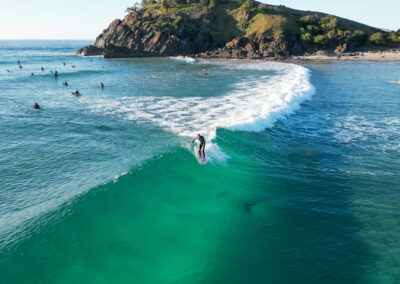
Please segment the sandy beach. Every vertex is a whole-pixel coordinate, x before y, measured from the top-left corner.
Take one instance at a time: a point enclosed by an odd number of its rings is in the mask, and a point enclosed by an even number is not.
[[[298,56],[294,56],[290,59],[295,60],[331,60],[354,61],[400,61],[400,50],[388,50],[390,51],[367,52],[356,52],[348,53],[340,55],[323,55],[325,54],[318,55]]]

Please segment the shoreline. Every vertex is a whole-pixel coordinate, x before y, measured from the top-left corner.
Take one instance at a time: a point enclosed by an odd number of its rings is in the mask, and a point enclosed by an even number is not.
[[[400,50],[394,51],[379,51],[357,52],[348,53],[338,55],[316,54],[312,55],[300,56],[293,56],[287,60],[302,61],[377,61],[381,62],[400,61]]]
[[[197,59],[209,59],[232,60],[230,59],[237,60],[243,59],[246,60],[253,60],[276,61],[284,62],[291,61],[360,61],[383,62],[400,62],[400,50],[389,50],[385,51],[374,51],[356,52],[352,52],[341,54],[316,54],[296,56],[278,57],[253,58],[241,57],[236,58],[228,57],[193,55],[186,55],[189,57]]]
[[[230,57],[218,56],[199,54],[188,54],[184,55],[180,54],[176,55],[156,55],[140,56],[114,57],[109,59],[127,59],[130,58],[155,57],[179,57],[179,56],[196,59],[206,59],[235,60],[254,60],[277,61],[285,62],[286,61],[365,61],[388,62],[395,62],[400,61],[400,50],[396,50],[374,51],[361,51],[351,52],[339,54],[330,54],[323,52],[307,55],[295,55],[278,57],[250,58],[245,56],[243,57]],[[108,58],[101,54],[92,55],[86,55],[78,52],[74,53],[81,57],[101,57]]]

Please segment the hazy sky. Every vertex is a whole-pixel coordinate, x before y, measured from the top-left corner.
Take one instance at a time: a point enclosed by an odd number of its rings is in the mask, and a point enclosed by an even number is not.
[[[114,18],[122,18],[125,14],[125,9],[132,5],[136,2],[131,0],[98,0],[94,1],[72,0],[0,0],[0,39],[94,39]],[[261,0],[265,3],[281,5],[304,10],[311,10],[325,12],[358,21],[376,27],[396,30],[400,28],[400,18],[398,14],[400,10],[400,0],[383,0],[379,1],[365,0],[337,0],[333,1],[313,0]]]

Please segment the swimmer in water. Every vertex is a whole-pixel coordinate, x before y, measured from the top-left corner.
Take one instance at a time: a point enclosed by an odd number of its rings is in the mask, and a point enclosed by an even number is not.
[[[36,101],[35,104],[33,106],[34,109],[39,110],[40,108],[40,107]]]

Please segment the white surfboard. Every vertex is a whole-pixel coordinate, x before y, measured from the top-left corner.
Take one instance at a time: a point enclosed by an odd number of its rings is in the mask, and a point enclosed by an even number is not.
[[[199,153],[199,147],[200,146],[196,145],[193,147],[195,155],[200,165],[205,165],[207,162],[205,155],[204,158],[202,155],[200,158]]]

